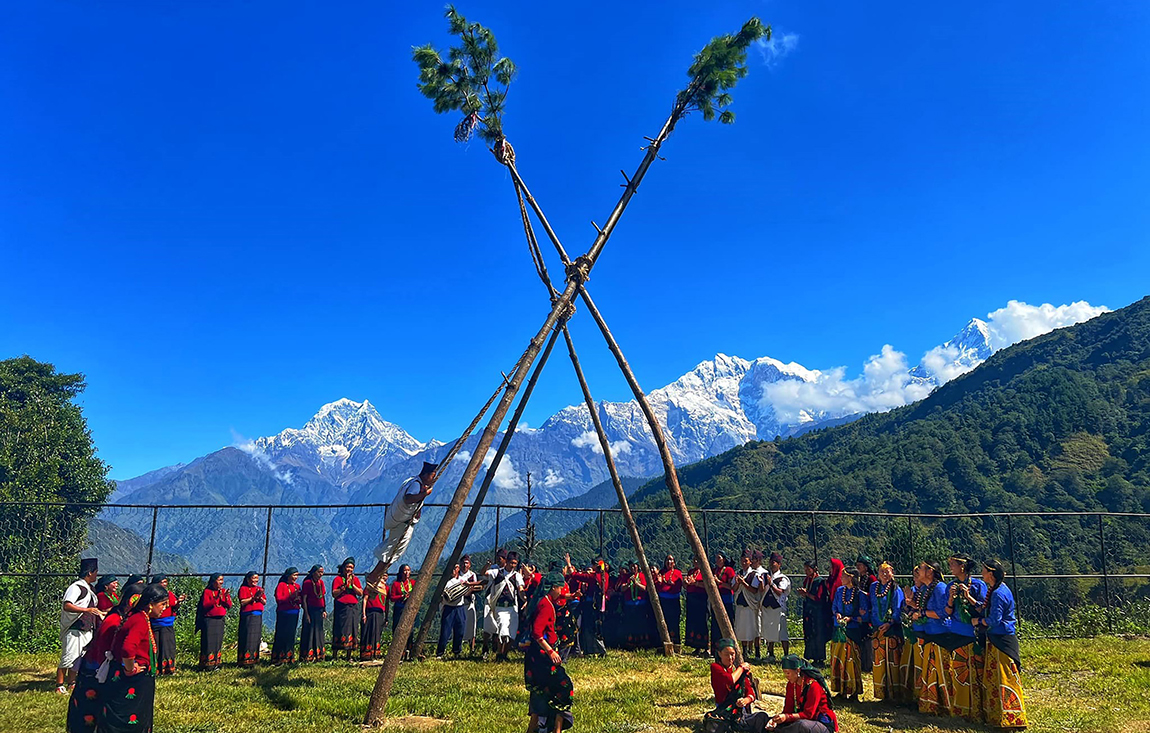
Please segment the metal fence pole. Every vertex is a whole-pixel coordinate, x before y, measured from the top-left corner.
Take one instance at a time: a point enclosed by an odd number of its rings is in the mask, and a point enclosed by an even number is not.
[[[158,507],[153,506],[153,509],[147,561],[145,576],[150,580],[151,579],[155,542],[155,538],[158,515]]]
[[[35,578],[31,604],[29,611],[29,625],[30,635],[35,634],[35,625],[42,579],[42,569],[44,565],[44,542],[49,530],[49,506],[45,505],[43,513],[43,524],[41,533],[39,538]]]
[[[709,535],[707,519],[707,510],[700,510],[702,517],[703,541],[704,547],[709,557],[700,559],[701,562],[708,562],[711,555],[711,551],[709,543]]]
[[[604,550],[604,514],[603,510],[599,510],[598,515],[598,552],[599,556],[605,559]]]
[[[813,561],[817,567],[818,564],[819,550],[817,535],[816,515],[813,511],[811,514],[811,536],[814,556]]]
[[[496,512],[495,523],[495,550],[498,551],[500,544],[499,538],[500,532],[500,506],[495,507]]]
[[[269,560],[270,538],[273,508],[269,505],[267,512],[266,522],[265,541],[263,564],[263,570],[261,575],[266,585],[266,577]]]
[[[1098,515],[1098,529],[1100,545],[1101,559],[1101,566],[1103,575],[1104,591],[1104,596],[1107,612],[1107,620],[1108,630],[1113,634],[1113,618],[1108,570],[1108,564],[1106,556],[1106,550],[1104,528],[1104,517],[1100,512]]]
[[[1010,556],[1012,580],[1012,584],[1014,591],[1016,616],[1020,621],[1022,617],[1021,610],[1021,589],[1018,584],[1016,561],[1016,551],[1012,523],[1012,515],[1006,515],[1008,540],[1008,544]]]

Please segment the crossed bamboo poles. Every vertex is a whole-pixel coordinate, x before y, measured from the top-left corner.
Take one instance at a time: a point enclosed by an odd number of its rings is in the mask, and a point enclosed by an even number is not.
[[[564,331],[576,373],[582,375],[566,325],[576,296],[581,299],[599,328],[646,419],[663,463],[665,481],[683,530],[696,557],[706,559],[706,551],[696,531],[678,481],[674,461],[660,423],[619,346],[587,290],[586,281],[611,234],[664,143],[689,108],[690,94],[680,96],[658,135],[649,139],[645,154],[634,174],[627,179],[620,198],[602,228],[596,225],[597,235],[586,254],[571,260],[514,165],[513,157],[496,151],[496,157],[505,163],[564,263],[566,277],[563,292],[553,293],[551,310],[501,388],[501,396],[471,456],[420,567],[430,569],[436,567],[495,436],[525,378],[546,343],[546,353],[536,369],[500,446],[504,453],[536,381],[560,331]],[[380,725],[385,719],[386,704],[420,607],[433,580],[433,572],[420,572],[401,615],[369,701],[365,725]],[[724,637],[734,638],[734,630],[723,605],[710,564],[699,562],[712,610]],[[611,456],[611,451],[585,380],[580,379],[581,387],[609,467],[620,504],[631,514]],[[467,519],[472,523],[496,469],[494,459]],[[657,600],[652,603],[666,651],[670,641]],[[638,553],[641,544],[632,516],[627,524]],[[466,536],[462,533],[452,557],[457,560]],[[648,590],[655,599],[653,581],[648,576]],[[462,436],[452,449],[454,454],[462,443]],[[479,422],[486,409],[477,416],[473,425]],[[472,528],[465,524],[464,534]]]

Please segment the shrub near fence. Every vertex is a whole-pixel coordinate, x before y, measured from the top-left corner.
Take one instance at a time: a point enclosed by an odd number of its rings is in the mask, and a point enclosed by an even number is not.
[[[905,580],[912,562],[926,558],[944,562],[948,553],[965,552],[978,559],[997,557],[1008,563],[1008,580],[1017,595],[1022,634],[1033,636],[1083,636],[1104,633],[1150,633],[1150,515],[1094,513],[997,513],[958,515],[914,515],[754,510],[693,510],[692,517],[711,558],[718,550],[736,558],[744,546],[783,552],[784,568],[796,586],[802,581],[802,561],[814,558],[825,573],[830,557],[840,557],[849,564],[860,553],[891,561]],[[367,571],[386,505],[260,506],[158,506],[35,504],[0,504],[0,649],[51,650],[58,646],[60,599],[81,556],[99,556],[102,574],[166,573],[176,591],[188,594],[189,604],[177,626],[180,643],[192,650],[194,605],[209,572],[222,572],[233,590],[248,570],[260,571],[270,594],[283,567],[294,564],[303,571],[317,562],[332,572],[346,554],[360,557],[360,573]],[[619,510],[534,507],[531,518],[541,542],[533,558],[543,570],[569,553],[582,566],[600,554],[615,567],[635,556]],[[672,509],[641,509],[634,512],[649,561],[660,564],[667,554],[674,554],[681,568],[690,567],[691,553]],[[524,506],[485,506],[468,546],[478,570],[496,547],[515,547],[524,523]],[[801,602],[795,595],[788,609],[794,639],[800,635]],[[442,505],[429,504],[424,523],[436,525]],[[404,560],[414,565],[422,559],[424,548],[413,546]],[[439,626],[435,617],[429,638],[434,640]]]

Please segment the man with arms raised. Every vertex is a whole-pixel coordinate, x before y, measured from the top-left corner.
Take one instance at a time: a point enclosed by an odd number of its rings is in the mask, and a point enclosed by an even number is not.
[[[386,578],[390,566],[402,556],[411,540],[415,525],[420,519],[424,501],[430,495],[436,476],[437,464],[425,462],[419,476],[409,478],[402,483],[396,496],[388,507],[383,526],[384,536],[381,544],[373,551],[378,562],[366,578],[368,586],[377,587]]]

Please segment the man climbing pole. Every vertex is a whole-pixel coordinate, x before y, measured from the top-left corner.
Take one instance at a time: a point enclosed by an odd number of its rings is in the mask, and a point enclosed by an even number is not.
[[[379,583],[387,577],[389,567],[403,555],[410,542],[416,524],[420,519],[424,502],[432,491],[438,467],[435,463],[424,462],[419,475],[408,478],[400,486],[385,515],[382,540],[373,553],[378,561],[367,577],[367,585],[379,589]]]

